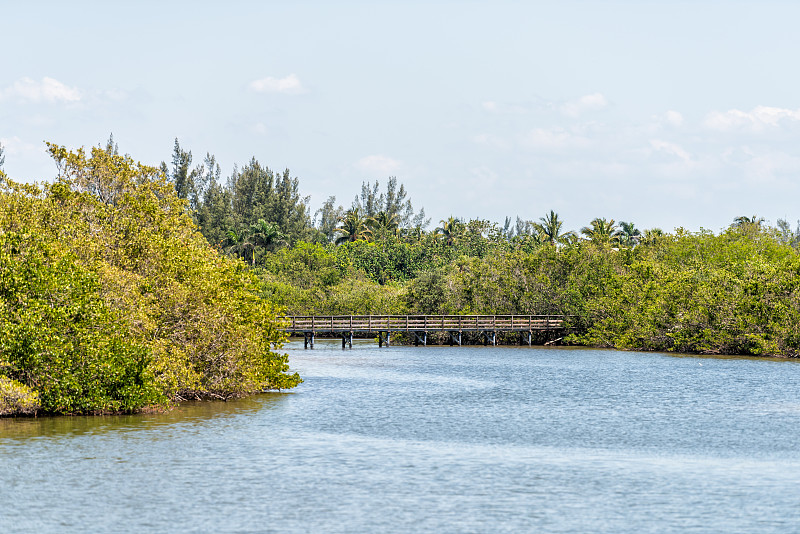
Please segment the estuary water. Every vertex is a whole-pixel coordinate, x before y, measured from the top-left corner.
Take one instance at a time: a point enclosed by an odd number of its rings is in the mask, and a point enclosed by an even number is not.
[[[352,350],[341,350],[339,341],[318,341],[315,350],[303,350],[301,342],[288,344],[291,364],[306,381],[292,392],[260,395],[231,402],[188,403],[164,414],[110,417],[0,419],[0,532],[359,532],[784,533],[800,531],[800,362],[741,358],[707,358],[587,349],[511,347],[383,347],[356,341]]]

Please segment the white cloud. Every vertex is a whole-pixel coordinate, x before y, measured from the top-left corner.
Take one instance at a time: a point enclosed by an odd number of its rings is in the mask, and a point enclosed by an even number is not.
[[[721,131],[743,131],[762,132],[769,128],[777,128],[784,122],[800,121],[800,109],[796,110],[764,106],[758,106],[749,112],[734,109],[723,112],[712,112],[705,118],[704,125],[708,128]]]
[[[677,144],[657,139],[652,139],[650,142],[651,147],[656,151],[662,152],[674,156],[687,163],[691,162],[692,159],[689,153]]]
[[[22,101],[55,103],[58,102],[76,102],[82,99],[81,91],[74,87],[69,87],[57,80],[47,77],[43,77],[41,81],[38,81],[25,77],[16,81],[0,93],[0,96],[7,98],[15,98]]]
[[[758,154],[752,159],[747,168],[751,183],[777,183],[783,186],[793,185],[796,181],[796,177],[800,169],[800,158],[789,154],[773,151],[762,154]]]
[[[576,100],[571,101],[564,104],[560,108],[562,113],[570,117],[577,117],[588,111],[594,111],[602,109],[608,106],[608,103],[605,97],[599,93],[592,93],[594,94],[585,95]]]
[[[663,121],[671,126],[678,127],[682,125],[684,121],[682,114],[674,110],[670,110],[665,113],[663,117]]]
[[[661,135],[668,135],[665,131],[675,130],[684,126],[685,122],[685,118],[679,111],[669,110],[663,113],[651,115],[647,121],[638,122],[627,125],[623,127],[624,135],[631,136],[639,141]]]
[[[46,153],[43,145],[37,145],[24,141],[17,136],[5,138],[0,138],[0,145],[2,145],[7,156],[14,156],[35,154],[42,153]]]
[[[373,174],[390,175],[395,172],[401,166],[401,162],[384,155],[371,155],[360,159],[356,164],[356,167],[360,170],[366,173]]]
[[[752,147],[746,146],[728,147],[721,155],[723,162],[732,168],[738,169],[749,184],[780,184],[783,188],[792,185],[796,182],[795,178],[800,171],[800,159],[799,157],[765,147]]]
[[[252,91],[260,93],[301,94],[307,92],[298,78],[295,74],[291,74],[283,78],[268,77],[250,82],[249,87]]]
[[[54,167],[52,161],[47,152],[44,143],[32,143],[17,136],[0,138],[0,144],[4,148],[5,163],[3,169],[13,180],[20,182],[29,182],[46,179],[54,174]]]
[[[579,135],[575,135],[561,128],[547,129],[538,128],[532,130],[522,137],[522,144],[531,148],[542,150],[559,150],[569,148],[584,148],[590,144],[589,139]]]

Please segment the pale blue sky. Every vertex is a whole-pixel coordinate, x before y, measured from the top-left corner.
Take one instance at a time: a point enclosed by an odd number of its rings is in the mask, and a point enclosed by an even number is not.
[[[800,219],[800,68],[800,2],[693,2],[181,2],[8,2],[0,9],[0,141],[6,148],[5,172],[17,180],[51,179],[56,170],[44,153],[44,139],[73,147],[101,144],[112,131],[122,151],[147,164],[170,159],[174,137],[200,161],[207,151],[216,155],[225,175],[254,156],[275,170],[289,167],[316,208],[331,194],[347,206],[364,180],[381,180],[395,174],[406,185],[417,208],[423,206],[435,222],[450,215],[501,222],[506,215],[535,219],[554,208],[573,230],[600,216],[635,222],[640,227],[721,229],[736,216],[757,214],[771,221]]]

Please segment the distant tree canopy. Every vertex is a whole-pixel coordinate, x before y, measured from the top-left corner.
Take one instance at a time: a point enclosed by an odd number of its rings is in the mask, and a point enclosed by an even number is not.
[[[287,237],[289,244],[302,240],[312,238],[314,234],[307,206],[309,199],[299,194],[299,179],[291,177],[288,168],[279,174],[273,173],[269,168],[261,166],[254,157],[243,169],[235,169],[229,180],[228,187],[232,193],[232,208],[234,220],[240,227],[249,226],[260,220],[276,225]]]
[[[423,209],[415,214],[405,187],[391,176],[383,190],[379,182],[363,182],[349,209],[337,204],[335,195],[328,198],[310,221],[307,212],[308,199],[301,195],[295,178],[282,204],[259,191],[273,191],[279,179],[287,183],[289,173],[276,177],[253,160],[245,169],[235,171],[219,194],[231,207],[211,223],[200,222],[204,235],[220,238],[229,252],[245,258],[262,280],[262,296],[294,313],[472,313],[503,314],[558,313],[572,316],[576,328],[567,341],[592,345],[693,352],[798,355],[800,338],[794,325],[800,324],[800,296],[796,272],[800,232],[781,219],[773,229],[762,217],[745,215],[735,218],[729,228],[718,234],[678,231],[671,235],[657,228],[640,230],[631,222],[596,216],[577,232],[568,229],[554,209],[537,218],[506,217],[503,227],[489,221],[450,216],[429,232]],[[249,237],[253,219],[274,224],[286,238],[257,244]],[[280,220],[273,205],[298,207]],[[201,210],[196,215],[200,221],[213,220]]]
[[[265,251],[259,240],[251,235],[255,228],[263,228],[265,223],[281,236],[280,242],[289,245],[299,240],[313,241],[318,238],[318,231],[313,226],[308,207],[308,197],[302,197],[299,192],[299,180],[291,175],[289,169],[277,174],[254,158],[242,168],[235,168],[225,184],[221,183],[221,169],[213,155],[207,154],[202,165],[191,168],[192,153],[183,149],[176,138],[174,146],[171,166],[162,161],[160,169],[172,185],[178,198],[186,199],[188,208],[201,232],[211,244],[243,257],[246,253],[251,261],[256,261]],[[245,242],[250,243],[244,247],[238,246]],[[270,244],[278,243],[273,239]]]
[[[382,215],[386,219],[393,219],[398,227],[425,227],[429,222],[425,217],[424,207],[419,212],[415,213],[410,199],[407,198],[407,192],[403,184],[398,185],[397,177],[391,176],[387,182],[386,193],[380,192],[380,184],[377,180],[371,185],[367,182],[362,183],[360,195],[356,196],[352,204],[352,208],[359,208],[364,217],[373,219]]]
[[[279,246],[291,246],[300,241],[315,243],[340,243],[390,234],[396,235],[416,229],[419,234],[429,223],[424,210],[415,212],[404,185],[399,183],[396,177],[389,177],[383,192],[377,180],[371,184],[364,182],[349,209],[336,205],[336,196],[330,196],[312,218],[310,212],[309,197],[301,195],[299,180],[286,169],[281,173],[274,172],[254,158],[242,167],[235,167],[226,181],[222,184],[221,170],[214,156],[207,153],[203,163],[192,168],[192,152],[184,149],[175,138],[171,163],[162,162],[159,169],[172,185],[178,198],[187,200],[188,211],[209,243],[246,260],[253,265],[258,265],[269,251]],[[279,239],[264,241],[254,237],[254,229],[268,225]],[[357,233],[344,235],[345,227],[355,224],[358,229]],[[353,218],[353,213],[358,213],[358,219]]]

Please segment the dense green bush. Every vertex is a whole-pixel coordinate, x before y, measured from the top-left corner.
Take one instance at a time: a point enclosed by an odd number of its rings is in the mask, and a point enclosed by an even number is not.
[[[91,156],[50,145],[61,172],[56,183],[40,187],[16,184],[1,176],[0,195],[0,375],[16,380],[37,393],[44,411],[63,413],[131,411],[172,399],[213,397],[221,398],[269,389],[291,388],[299,382],[297,374],[288,374],[287,356],[272,352],[285,339],[273,305],[259,297],[261,283],[243,262],[221,255],[198,233],[182,201],[157,170],[101,149],[93,149]]]
[[[372,243],[358,241],[340,246],[303,245],[277,252],[262,273],[271,297],[293,314],[427,313],[432,314],[567,314],[572,331],[566,342],[619,348],[708,353],[796,356],[800,351],[800,257],[772,228],[751,226],[735,226],[716,235],[707,231],[693,233],[679,230],[674,234],[655,234],[638,245],[620,248],[590,240],[573,240],[563,245],[537,244],[530,239],[511,241],[474,232],[449,246],[429,234],[414,244],[399,244],[397,239]],[[404,247],[414,251],[413,269],[402,270],[396,256],[386,252]]]
[[[145,405],[163,402],[165,398],[148,367],[149,357],[145,347],[126,338],[123,324],[101,297],[96,277],[86,269],[78,265],[72,257],[57,244],[47,242],[35,233],[4,232],[0,237],[0,351],[4,361],[0,363],[0,373],[17,380],[38,393],[42,411],[68,413],[102,411],[130,411]]]
[[[35,415],[41,408],[38,394],[30,388],[19,382],[8,378],[4,376],[0,376],[0,416],[13,415]]]
[[[793,248],[776,241],[769,231],[746,232],[733,228],[718,235],[702,232],[694,234],[683,232],[663,238],[657,246],[639,247],[630,255],[630,263],[620,265],[615,275],[606,277],[602,290],[587,300],[586,315],[589,326],[586,333],[575,338],[578,342],[595,345],[702,353],[796,355],[800,349],[800,260]]]

